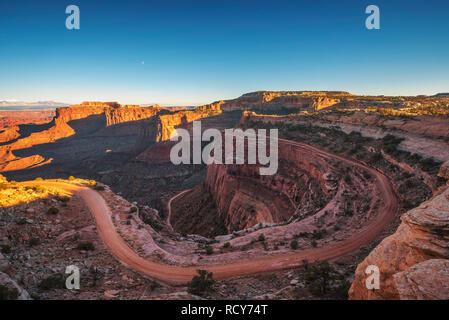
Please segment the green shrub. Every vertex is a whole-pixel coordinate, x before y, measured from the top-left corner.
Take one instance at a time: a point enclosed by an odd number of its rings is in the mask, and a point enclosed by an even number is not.
[[[198,275],[195,275],[189,283],[187,284],[188,288],[188,292],[195,295],[201,295],[210,290],[212,286],[215,282],[213,279],[213,274],[204,270],[197,270]]]
[[[104,186],[96,185],[94,187],[95,190],[100,191],[104,191],[105,189],[105,187]]]
[[[59,195],[55,197],[57,201],[64,202],[64,203],[70,201],[70,197],[66,196],[59,196]]]
[[[27,224],[27,222],[25,218],[20,218],[17,222],[18,225],[23,225]]]
[[[303,277],[307,286],[311,292],[320,296],[325,295],[328,291],[331,285],[336,278],[336,274],[334,268],[330,265],[328,261],[317,261],[312,264],[307,265],[305,273]]]
[[[209,255],[213,254],[213,248],[211,246],[207,245],[206,247],[205,245],[205,251],[207,255]]]
[[[3,254],[7,254],[11,253],[11,247],[8,245],[2,245],[1,248],[1,253]]]
[[[84,242],[79,242],[77,246],[77,249],[80,250],[89,251],[93,251],[95,248],[93,243],[88,241]]]
[[[138,208],[135,206],[134,206],[130,208],[130,212],[132,213],[137,212]]]
[[[42,290],[63,289],[65,288],[65,282],[64,277],[60,274],[54,274],[44,279],[40,282],[39,287]]]
[[[317,247],[317,243],[316,240],[313,240],[311,243],[312,247]]]
[[[292,240],[290,243],[290,248],[294,250],[296,250],[298,248],[298,244],[297,240]]]
[[[230,248],[231,246],[232,245],[228,242],[226,242],[225,244],[224,242],[223,248]]]
[[[9,288],[5,285],[0,285],[0,300],[16,300],[19,296],[19,292],[17,288]]]
[[[259,235],[258,240],[259,241],[263,241],[261,242],[265,241],[265,237],[263,233]]]
[[[39,238],[35,237],[33,237],[29,239],[28,242],[29,246],[34,246],[39,244],[40,242]]]
[[[59,213],[59,209],[55,207],[50,207],[47,211],[48,214],[57,214]]]

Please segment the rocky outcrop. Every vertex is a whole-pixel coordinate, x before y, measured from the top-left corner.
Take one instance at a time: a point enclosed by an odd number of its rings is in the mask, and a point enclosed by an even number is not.
[[[163,109],[158,105],[148,107],[130,106],[125,106],[121,108],[109,108],[105,110],[106,124],[107,126],[111,126],[119,124],[126,122],[130,122],[150,118],[158,114]]]
[[[309,110],[317,111],[337,104],[341,101],[341,98],[351,96],[349,93],[343,92],[321,92],[299,91],[285,91],[281,92],[261,91],[262,92],[257,92],[245,94],[238,98],[233,100],[228,100],[221,108],[226,111],[237,110],[259,110],[262,112],[266,111],[270,112],[281,109],[291,109],[292,111]]]
[[[220,220],[224,221],[228,232],[248,228],[260,223],[279,223],[287,221],[295,215],[304,216],[319,209],[326,204],[335,192],[336,188],[336,181],[341,174],[325,159],[313,154],[307,153],[288,145],[279,144],[279,159],[280,164],[277,174],[270,176],[260,176],[258,165],[238,165],[212,164],[208,166],[206,179],[203,187],[204,191],[212,195]]]
[[[396,288],[401,299],[406,300],[449,300],[449,259],[431,259],[414,265],[406,270],[393,275]]]
[[[47,159],[37,154],[21,158],[14,155],[13,151],[47,143],[51,143],[61,139],[70,137],[76,134],[82,135],[93,134],[110,136],[125,135],[138,135],[139,127],[135,122],[154,117],[162,111],[170,112],[156,105],[148,107],[142,107],[130,105],[122,106],[116,102],[84,102],[81,104],[56,109],[56,114],[52,121],[46,126],[42,126],[41,130],[37,129],[28,135],[21,138],[16,128],[6,130],[0,133],[0,140],[9,141],[13,141],[0,147],[0,156],[2,160],[0,164],[0,171],[7,171],[18,170],[26,168],[31,168],[51,162],[51,159]]]
[[[350,289],[349,294],[350,299],[439,299],[448,296],[449,270],[448,266],[449,252],[449,188],[430,200],[423,203],[418,207],[406,213],[401,217],[402,223],[394,234],[382,241],[366,258],[356,269],[355,279]],[[365,270],[370,265],[378,266],[380,273],[380,290],[367,290],[365,283],[366,277]]]
[[[449,180],[449,161],[447,161],[441,165],[439,174],[438,175],[438,176],[447,180]]]
[[[0,272],[0,286],[1,286],[7,290],[8,290],[9,294],[7,295],[10,297],[5,297],[6,299],[17,300],[31,300],[31,298],[27,291],[20,287],[14,280],[9,277],[6,273]]]
[[[171,114],[158,116],[157,121],[157,131],[150,131],[150,133],[156,133],[155,142],[159,142],[169,140],[173,131],[175,131],[177,127],[181,127],[187,125],[187,124],[199,119],[211,117],[215,115],[221,114],[221,105],[225,102],[221,101],[222,102],[215,103],[208,105],[198,107],[193,110],[187,111],[181,111]]]

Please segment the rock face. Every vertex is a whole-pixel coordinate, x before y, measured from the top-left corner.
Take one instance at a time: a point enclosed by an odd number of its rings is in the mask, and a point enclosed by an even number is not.
[[[438,175],[438,176],[443,178],[447,180],[449,180],[449,161],[444,162],[440,168],[440,171]]]
[[[155,142],[159,142],[169,140],[173,131],[175,131],[175,128],[184,126],[196,120],[209,117],[216,115],[221,114],[221,106],[224,102],[222,101],[217,103],[212,104],[198,107],[193,110],[189,111],[182,111],[167,115],[162,115],[158,117],[157,122],[157,129],[156,133]]]
[[[449,259],[432,259],[414,265],[406,270],[394,275],[394,281],[398,292],[401,299],[406,300],[449,300],[449,281],[448,277],[449,267]]]
[[[349,294],[349,299],[447,299],[449,293],[448,289],[449,279],[449,188],[442,193],[423,203],[418,207],[404,214],[401,219],[403,221],[395,233],[381,242],[356,269],[355,279],[350,289]],[[368,265],[376,265],[380,271],[380,290],[368,290],[365,285],[366,276],[365,271]]]
[[[346,92],[321,92],[299,91],[285,91],[279,92],[263,91],[245,94],[236,99],[226,101],[221,108],[226,111],[235,110],[245,110],[254,109],[262,111],[271,111],[279,109],[304,110],[310,110],[317,111],[337,104],[341,101],[341,97],[347,97],[352,95]]]
[[[28,135],[20,136],[17,129],[6,130],[0,133],[0,140],[12,142],[0,146],[0,171],[9,171],[30,168],[48,163],[52,159],[47,159],[37,154],[32,155],[25,157],[18,157],[14,154],[14,150],[26,149],[35,146],[54,142],[63,138],[67,138],[76,135],[87,135],[94,134],[106,136],[129,135],[137,135],[139,131],[139,126],[135,122],[154,117],[162,111],[169,112],[169,111],[158,106],[144,107],[126,105],[122,106],[116,102],[84,102],[79,105],[74,105],[69,107],[57,108],[55,116],[51,122],[40,126],[31,131]]]
[[[26,290],[25,290],[18,285],[14,280],[9,277],[6,273],[0,272],[0,285],[5,287],[9,290],[16,290],[15,292],[17,293],[17,297],[14,297],[14,299],[21,300],[31,300],[31,298]]]
[[[329,200],[334,188],[328,184],[327,175],[336,175],[336,173],[329,174],[335,170],[322,158],[309,154],[303,153],[289,146],[281,144],[279,150],[280,165],[277,174],[270,176],[260,176],[258,165],[231,165],[213,164],[208,166],[207,175],[205,182],[206,189],[211,193],[217,207],[219,216],[224,220],[229,232],[250,227],[258,223],[279,223],[289,220],[295,213],[304,215],[317,208],[316,201],[322,200],[323,205]],[[302,207],[297,211],[299,203]]]

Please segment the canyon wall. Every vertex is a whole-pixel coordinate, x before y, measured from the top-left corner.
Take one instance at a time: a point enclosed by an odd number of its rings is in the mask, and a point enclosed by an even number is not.
[[[35,146],[54,142],[61,139],[71,137],[75,135],[82,136],[93,134],[110,136],[133,135],[137,136],[139,132],[139,126],[134,123],[154,117],[163,110],[168,113],[169,111],[158,106],[143,107],[126,105],[122,106],[116,102],[84,102],[81,104],[56,109],[56,115],[50,123],[33,127],[29,127],[28,133],[20,136],[17,129],[7,129],[0,133],[0,138],[4,144],[0,148],[0,156],[2,161],[0,164],[0,171],[18,170],[28,168],[46,163],[46,159],[37,154],[22,158],[14,156],[13,151],[29,148]]]
[[[259,165],[237,165],[215,164],[208,165],[206,178],[204,184],[205,189],[211,194],[220,217],[225,222],[228,232],[248,228],[258,223],[279,223],[287,221],[294,215],[305,216],[309,213],[315,211],[325,205],[334,193],[337,187],[336,183],[338,175],[337,169],[332,166],[330,162],[314,154],[303,152],[299,149],[287,144],[281,143],[279,147],[279,166],[277,174],[264,176],[259,175]]]
[[[185,111],[181,111],[174,113],[166,115],[162,115],[158,117],[157,122],[157,135],[155,138],[155,142],[159,142],[169,140],[173,131],[175,131],[177,127],[181,127],[187,125],[187,124],[199,119],[206,118],[221,114],[221,106],[225,103],[222,101],[212,104],[198,107],[193,110]]]
[[[302,91],[294,92],[257,92],[245,94],[236,99],[228,100],[223,104],[222,108],[224,111],[239,110],[245,110],[256,109],[262,112],[271,112],[278,109],[291,109],[293,112],[307,109],[317,111],[337,104],[341,101],[341,97],[351,96],[349,93],[341,92],[312,92]]]
[[[349,291],[349,299],[449,299],[449,188],[445,188],[442,193],[423,203],[418,207],[407,212],[401,218],[402,222],[394,234],[384,239],[365,259],[356,269],[355,279]],[[366,276],[365,271],[369,265],[378,266],[380,273],[380,290],[368,290],[365,284]]]

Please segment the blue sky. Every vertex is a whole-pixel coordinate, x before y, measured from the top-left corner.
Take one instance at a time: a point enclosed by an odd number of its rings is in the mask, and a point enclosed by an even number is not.
[[[50,100],[78,103],[84,100],[112,100],[124,103],[154,103],[180,105],[199,104],[236,97],[247,92],[259,90],[344,90],[359,94],[412,95],[449,92],[449,1],[377,0],[252,1],[248,0],[209,1],[185,0],[136,1],[14,0],[0,0],[0,100],[14,99],[27,101]],[[378,5],[381,12],[381,30],[370,30],[365,29],[365,8],[372,3]],[[65,7],[72,4],[78,5],[81,13],[81,30],[67,30]]]

